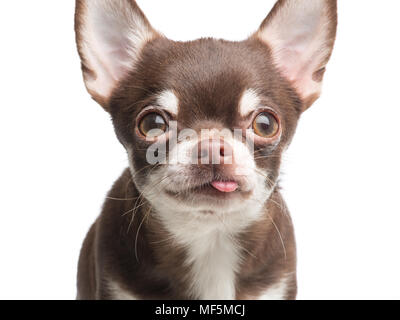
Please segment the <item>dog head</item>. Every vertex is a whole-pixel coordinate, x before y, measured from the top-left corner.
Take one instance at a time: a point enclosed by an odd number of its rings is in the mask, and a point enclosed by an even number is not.
[[[202,39],[190,42],[171,41],[155,30],[133,0],[77,0],[76,15],[76,36],[86,87],[93,98],[111,114],[118,138],[127,150],[134,182],[140,192],[166,221],[191,218],[210,219],[214,217],[233,216],[239,211],[241,219],[248,221],[255,219],[276,185],[278,179],[282,153],[288,146],[294,134],[299,117],[319,96],[325,68],[333,48],[336,32],[336,0],[279,0],[256,32],[246,40],[238,42],[210,39]]]

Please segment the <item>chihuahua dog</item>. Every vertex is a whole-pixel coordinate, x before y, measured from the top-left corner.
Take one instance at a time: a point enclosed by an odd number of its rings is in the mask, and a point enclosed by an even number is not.
[[[78,269],[78,299],[295,299],[297,293],[295,240],[290,214],[280,194],[278,185],[282,154],[290,144],[300,116],[319,97],[323,76],[335,42],[337,21],[337,0],[279,0],[257,31],[244,41],[234,42],[207,38],[189,42],[171,41],[153,28],[134,0],[76,0],[75,24],[77,43],[86,87],[93,98],[111,115],[117,137],[127,151],[129,166],[115,183],[108,195],[101,214],[89,231],[82,247]]]

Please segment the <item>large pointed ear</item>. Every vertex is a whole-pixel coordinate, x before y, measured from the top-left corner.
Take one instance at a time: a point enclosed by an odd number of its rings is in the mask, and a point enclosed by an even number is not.
[[[267,44],[272,51],[274,61],[277,66],[285,77],[295,86],[303,101],[305,110],[319,97],[321,89],[322,81],[326,65],[331,55],[336,37],[337,17],[337,0],[279,0],[275,5],[271,12],[262,24],[256,35],[260,40]]]
[[[76,0],[75,27],[78,50],[81,58],[83,74],[86,86],[91,96],[106,109],[112,92],[118,84],[134,66],[139,57],[141,50],[145,44],[159,35],[152,27],[134,0]]]

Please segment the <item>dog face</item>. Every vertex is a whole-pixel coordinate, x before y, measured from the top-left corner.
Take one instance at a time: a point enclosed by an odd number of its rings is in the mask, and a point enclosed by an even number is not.
[[[168,207],[168,212],[182,211],[202,215],[231,214],[249,207],[248,214],[256,214],[275,186],[278,176],[281,154],[293,135],[301,109],[301,103],[296,93],[274,67],[272,63],[264,46],[253,39],[239,44],[206,39],[188,43],[175,43],[165,39],[157,39],[143,49],[142,56],[135,69],[119,87],[110,101],[110,109],[120,141],[126,146],[131,159],[131,167],[137,187],[152,204],[160,209]],[[148,164],[153,145],[158,153],[158,161]],[[160,134],[146,135],[150,129],[160,129]]]
[[[247,40],[240,42],[206,39],[183,43],[169,40],[154,30],[134,1],[126,0],[78,0],[76,18],[77,41],[87,88],[93,97],[111,114],[118,138],[127,150],[134,183],[138,189],[166,222],[184,219],[207,219],[208,222],[225,216],[234,217],[237,212],[242,212],[235,218],[243,222],[256,219],[261,208],[276,186],[282,153],[288,146],[294,134],[299,117],[319,96],[323,75],[334,44],[336,25],[336,0],[282,0],[277,3],[258,31]]]

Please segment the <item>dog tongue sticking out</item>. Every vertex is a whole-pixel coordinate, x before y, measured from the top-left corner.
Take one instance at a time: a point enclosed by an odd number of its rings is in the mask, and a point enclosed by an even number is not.
[[[222,181],[215,181],[211,182],[211,184],[214,188],[221,192],[230,193],[236,191],[238,188],[238,183],[233,181],[224,182]]]

